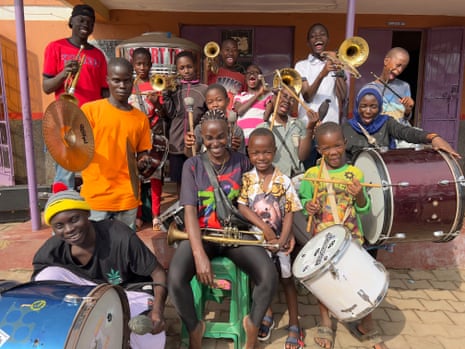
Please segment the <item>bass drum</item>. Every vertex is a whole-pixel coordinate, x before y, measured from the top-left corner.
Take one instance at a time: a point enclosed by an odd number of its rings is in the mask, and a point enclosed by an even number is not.
[[[363,170],[365,182],[382,184],[382,188],[366,188],[373,204],[370,212],[360,216],[365,237],[370,244],[382,244],[386,242],[407,242],[418,241],[447,242],[453,240],[460,232],[465,212],[464,202],[465,198],[464,188],[465,184],[463,173],[457,161],[448,154],[443,152],[430,149],[401,149],[393,150],[382,153],[372,149],[367,149],[358,154],[353,165]]]
[[[120,348],[129,349],[129,329],[127,325],[129,320],[129,305],[123,289],[119,287],[106,284],[95,286],[83,286],[57,281],[39,281],[3,288],[0,299],[0,348],[5,349],[36,348],[59,349]]]
[[[295,259],[292,269],[293,274],[296,278],[300,282],[325,305],[338,320],[345,322],[351,322],[363,318],[374,310],[382,301],[387,293],[389,276],[383,265],[375,260],[365,249],[352,239],[349,231],[341,225],[334,225],[320,232],[307,242]]]

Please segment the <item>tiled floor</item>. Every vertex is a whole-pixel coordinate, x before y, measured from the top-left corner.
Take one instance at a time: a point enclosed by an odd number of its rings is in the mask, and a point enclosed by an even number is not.
[[[465,270],[457,268],[426,270],[412,269],[391,269],[389,289],[386,297],[379,307],[374,310],[373,315],[377,327],[391,349],[423,348],[428,349],[465,349]],[[30,275],[32,257],[35,251],[50,235],[50,229],[46,227],[36,232],[31,232],[31,222],[9,223],[0,225],[0,279],[27,281]],[[317,348],[312,335],[318,320],[318,310],[315,299],[311,294],[299,295],[300,324],[306,331],[307,336],[305,341],[307,348]],[[287,333],[285,329],[288,322],[284,295],[281,288],[273,301],[274,318],[277,326],[269,342],[260,347],[266,348],[283,348]],[[171,250],[165,243],[165,235],[155,235],[148,224],[139,234],[149,247],[156,251],[159,258],[168,263]],[[178,348],[180,344],[180,322],[168,298],[166,310],[168,342],[165,348]],[[335,349],[349,349],[370,348],[354,339],[341,323],[333,322],[336,330]],[[226,340],[205,339],[204,348],[233,348],[233,344]],[[175,200],[173,191],[168,190],[163,200],[164,210]],[[206,317],[212,317],[214,312],[225,311],[224,306],[212,304]]]

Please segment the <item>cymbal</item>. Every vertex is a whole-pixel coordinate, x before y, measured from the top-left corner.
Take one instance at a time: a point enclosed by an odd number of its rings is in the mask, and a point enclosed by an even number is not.
[[[56,100],[49,105],[45,111],[42,124],[42,129],[44,140],[48,150],[55,161],[61,166],[67,170],[74,172],[80,171],[86,168],[91,161],[94,155],[94,139],[91,126],[85,115],[77,105],[67,100]]]
[[[135,152],[132,147],[128,139],[127,142],[127,158],[129,174],[130,179],[133,192],[134,196],[139,200],[140,199],[139,190],[139,183],[140,179],[139,179],[137,163]]]

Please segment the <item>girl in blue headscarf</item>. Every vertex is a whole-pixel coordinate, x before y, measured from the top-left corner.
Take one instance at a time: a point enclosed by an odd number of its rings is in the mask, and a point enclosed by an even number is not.
[[[428,133],[422,130],[408,126],[402,125],[390,116],[381,113],[382,101],[382,97],[376,89],[370,88],[362,88],[357,96],[353,113],[353,118],[342,125],[344,135],[347,141],[346,150],[347,159],[350,163],[356,154],[365,148],[374,147],[380,147],[390,149],[394,149],[396,139],[418,144],[431,144],[436,149],[440,149],[445,151],[456,157],[460,157],[449,144],[436,133]]]

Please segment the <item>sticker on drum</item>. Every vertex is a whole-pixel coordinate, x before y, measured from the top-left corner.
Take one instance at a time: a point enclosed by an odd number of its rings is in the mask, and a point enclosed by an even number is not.
[[[129,330],[127,325],[129,320],[129,306],[124,291],[119,287],[106,284],[95,286],[79,286],[74,284],[52,281],[42,281],[22,284],[1,293],[0,302],[0,325],[2,349],[16,349],[30,347],[59,349],[118,348],[126,348],[129,340]]]
[[[457,161],[448,154],[443,152],[430,149],[398,149],[380,153],[373,149],[367,149],[358,154],[355,160],[354,165],[363,171],[365,183],[381,184],[381,188],[367,188],[367,192],[371,199],[371,211],[360,216],[365,237],[370,244],[380,244],[393,241],[400,242],[422,241],[441,242],[451,241],[459,234],[465,213],[465,190],[463,182],[463,173]]]
[[[316,297],[320,300],[339,321],[348,322],[361,319],[373,311],[381,302],[387,293],[389,276],[383,265],[378,262],[356,242],[351,239],[350,233],[342,225],[335,225],[317,234],[304,246],[295,259],[292,269],[294,276]]]

